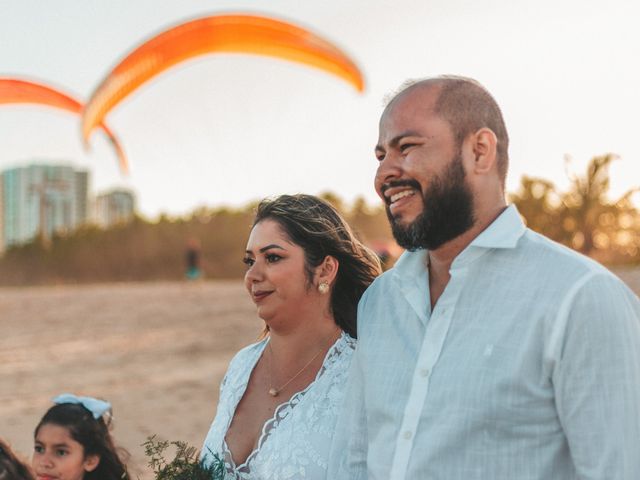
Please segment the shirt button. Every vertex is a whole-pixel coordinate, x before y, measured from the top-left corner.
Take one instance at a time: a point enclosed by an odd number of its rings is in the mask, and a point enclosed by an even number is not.
[[[428,377],[430,373],[430,370],[427,368],[422,368],[420,371],[420,375],[423,377]]]
[[[446,314],[447,310],[447,308],[443,308],[441,309],[441,313],[442,315]]]
[[[403,433],[403,438],[407,440],[410,440],[412,437],[412,432],[408,430]]]

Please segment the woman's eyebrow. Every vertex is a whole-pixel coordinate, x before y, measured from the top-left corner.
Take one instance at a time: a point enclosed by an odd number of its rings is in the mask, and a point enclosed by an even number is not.
[[[259,250],[260,253],[264,253],[264,252],[273,248],[280,249],[280,250],[284,250],[286,249],[276,244],[271,244],[264,247]]]
[[[263,253],[268,250],[273,249],[279,249],[285,251],[286,251],[286,249],[276,244],[271,244],[264,247],[259,250],[259,253]],[[253,255],[253,251],[251,250],[245,250],[245,253]]]

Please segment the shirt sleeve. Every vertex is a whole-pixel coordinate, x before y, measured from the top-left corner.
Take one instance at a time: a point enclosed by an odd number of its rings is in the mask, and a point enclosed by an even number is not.
[[[367,480],[367,447],[368,441],[366,407],[364,395],[364,380],[361,356],[362,341],[359,340],[351,362],[344,399],[344,405],[338,419],[332,443],[327,479],[336,480]],[[358,308],[359,338],[361,329],[361,315],[364,296]]]
[[[343,480],[366,480],[367,434],[367,430],[361,371],[358,358],[357,347],[350,367],[349,378],[344,399],[344,405],[338,419],[332,443],[327,479]]]
[[[631,480],[640,478],[640,456],[637,449],[640,444],[640,301],[621,281],[610,275],[597,273],[588,278],[572,297],[565,300],[565,318],[560,321],[564,329],[557,346],[557,362],[552,377],[554,385],[558,415],[568,441],[569,448],[579,479],[592,479]]]

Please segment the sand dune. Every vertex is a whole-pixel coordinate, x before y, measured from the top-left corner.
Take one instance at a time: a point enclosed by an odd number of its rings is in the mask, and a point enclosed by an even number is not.
[[[130,469],[143,480],[150,478],[140,444],[153,433],[167,440],[184,440],[199,448],[215,413],[219,383],[234,352],[256,339],[263,327],[240,282],[203,282],[195,283],[157,283],[0,289],[0,434],[25,456],[29,456],[32,448],[33,428],[56,394],[66,392],[98,396],[113,402],[115,419],[113,432],[117,443],[131,452]],[[636,292],[640,292],[640,269],[626,269],[617,272]]]

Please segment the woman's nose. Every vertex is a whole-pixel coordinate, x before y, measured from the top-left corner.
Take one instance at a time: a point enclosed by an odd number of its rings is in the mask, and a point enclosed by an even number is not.
[[[245,277],[246,281],[252,282],[259,281],[262,277],[262,268],[256,260],[249,268],[246,272]]]

